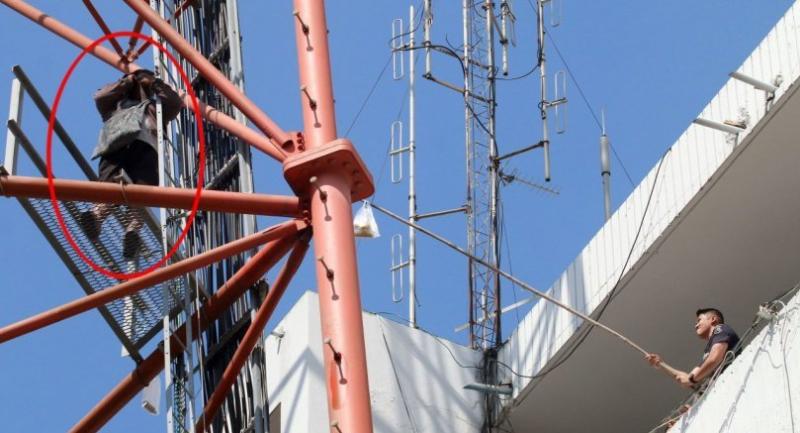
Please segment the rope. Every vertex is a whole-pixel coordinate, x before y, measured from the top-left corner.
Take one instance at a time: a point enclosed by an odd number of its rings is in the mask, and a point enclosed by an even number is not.
[[[668,427],[668,428],[679,420],[683,415],[684,414],[681,414],[674,417],[668,419],[651,430],[647,433],[654,433],[663,427]]]
[[[372,207],[392,218],[417,230],[442,243],[465,256],[504,277],[513,283],[568,312],[605,331],[639,352],[646,356],[651,354],[636,343],[619,332],[601,323],[585,314],[580,312],[545,293],[529,285],[523,281],[482,259],[471,254],[445,238],[417,224],[411,223],[394,213],[372,202]],[[678,371],[666,363],[662,361],[659,365],[663,371],[673,376],[673,373],[669,370]]]
[[[122,180],[120,180],[121,191],[125,204],[129,206],[129,201],[125,191],[125,182]]]
[[[348,136],[351,131],[356,124],[360,117],[360,116],[367,105],[377,87],[384,75],[390,64],[392,59],[391,53],[382,69],[373,83],[371,88],[362,103],[360,107],[343,136]]]

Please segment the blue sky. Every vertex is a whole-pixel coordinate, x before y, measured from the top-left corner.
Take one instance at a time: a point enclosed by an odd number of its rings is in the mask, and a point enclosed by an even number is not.
[[[669,2],[610,2],[564,1],[562,24],[550,33],[595,111],[606,106],[608,134],[632,181],[628,180],[618,160],[612,160],[613,201],[616,208],[727,79],[792,3],[788,0],[710,0],[702,2],[680,0]],[[119,344],[99,314],[93,311],[0,346],[0,415],[6,432],[65,431],[133,367],[131,360],[119,357]],[[552,138],[553,185],[561,192],[556,198],[515,184],[503,188],[506,230],[503,267],[537,287],[547,288],[603,224],[598,142],[599,129],[572,81],[568,83],[569,130]],[[390,20],[401,17],[408,22],[408,1],[328,1],[328,14],[339,135],[345,134],[389,57]],[[0,261],[0,324],[7,324],[81,296],[83,293],[15,200],[0,200],[0,226],[4,227]],[[247,94],[286,130],[301,127],[291,3],[240,0],[240,9]],[[418,204],[421,213],[464,204],[463,105],[458,94],[418,78],[417,94]],[[0,55],[0,115],[5,117],[13,65],[21,64],[48,101],[53,99],[58,81],[79,50],[4,7],[0,7],[0,27],[5,46]],[[418,246],[419,323],[422,327],[463,344],[467,335],[452,330],[466,320],[466,260],[421,236]],[[390,123],[405,112],[406,81],[392,81],[390,69],[384,74],[349,136],[372,171],[377,187],[376,202],[402,213],[407,209],[405,184],[391,185],[386,158]],[[536,73],[526,79],[498,84],[498,143],[502,153],[536,142],[541,134],[537,111],[539,84]],[[100,124],[89,97],[95,89],[120,75],[91,57],[79,67],[63,98],[59,117],[84,152],[90,153]],[[382,238],[358,241],[363,308],[406,316],[407,304],[391,302],[389,267],[389,237],[406,229],[378,215]],[[535,60],[535,20],[529,0],[515,0],[517,46],[510,55],[512,77],[528,71]],[[94,38],[101,34],[80,2],[36,1],[32,4]],[[460,44],[460,2],[435,2],[433,42]],[[108,425],[107,432],[163,431],[165,419],[144,414],[136,400]],[[256,191],[266,193],[289,193],[277,163],[259,154],[254,161]],[[315,288],[314,274],[306,262],[274,316],[279,319],[303,291]],[[457,215],[424,222],[426,226],[465,246],[464,219]],[[515,159],[510,165],[531,180],[542,181],[541,155],[536,152]],[[101,5],[113,30],[130,29],[134,16],[123,4]],[[24,128],[43,152],[45,124],[30,103],[25,107]],[[458,64],[451,59],[435,55],[433,73],[454,82],[460,81]],[[54,151],[55,171],[66,178],[78,172],[67,165],[64,152]],[[548,53],[550,74],[565,67],[551,44]],[[527,296],[504,284],[504,305]],[[504,337],[512,330],[518,315],[512,312],[504,318]],[[30,164],[22,163],[22,174],[33,175]],[[260,228],[276,221],[261,219]]]

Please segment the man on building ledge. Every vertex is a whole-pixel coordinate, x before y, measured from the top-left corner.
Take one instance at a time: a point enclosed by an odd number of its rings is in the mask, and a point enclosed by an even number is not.
[[[698,337],[707,341],[701,364],[686,372],[677,370],[673,372],[676,380],[682,387],[691,388],[712,375],[723,362],[728,351],[735,350],[739,342],[739,338],[735,331],[728,325],[724,323],[724,315],[716,308],[700,308],[696,313],[695,331]],[[645,359],[652,365],[658,367],[661,362],[661,357],[657,354],[648,354]]]

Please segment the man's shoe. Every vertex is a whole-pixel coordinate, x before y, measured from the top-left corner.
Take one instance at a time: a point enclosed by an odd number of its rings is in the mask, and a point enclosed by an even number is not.
[[[81,212],[78,217],[78,222],[81,228],[84,233],[90,240],[94,242],[99,238],[101,228],[93,211],[87,210],[88,211]]]
[[[123,241],[123,257],[129,260],[135,258],[141,246],[141,239],[136,231],[127,231],[124,236]]]

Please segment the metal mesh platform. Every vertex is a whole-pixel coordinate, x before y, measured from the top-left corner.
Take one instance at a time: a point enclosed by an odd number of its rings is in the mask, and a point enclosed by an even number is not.
[[[161,237],[146,224],[137,231],[142,241],[137,258],[129,261],[123,257],[122,240],[134,214],[139,218],[146,217],[141,213],[148,211],[120,206],[116,207],[103,223],[98,239],[94,242],[83,232],[77,218],[82,212],[91,210],[95,205],[87,202],[62,202],[58,204],[66,225],[74,239],[85,255],[97,264],[111,271],[125,273],[146,268],[158,262],[162,256]],[[141,291],[135,295],[110,302],[99,310],[134,359],[139,359],[138,350],[159,331],[167,308],[171,311],[179,307],[178,300],[182,299],[187,285],[185,276]],[[21,203],[86,293],[91,294],[121,283],[92,269],[69,244],[57,221],[50,199],[19,199]]]

